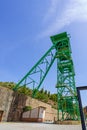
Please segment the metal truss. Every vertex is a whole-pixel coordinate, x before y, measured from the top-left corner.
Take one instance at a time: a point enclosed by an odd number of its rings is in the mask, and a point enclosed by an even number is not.
[[[58,106],[58,120],[78,120],[80,119],[79,114],[79,110],[77,98],[77,94],[76,89],[74,76],[75,76],[74,68],[72,59],[71,54],[71,49],[70,45],[69,36],[65,31],[64,33],[57,35],[51,37],[51,39],[56,48],[57,54],[56,56],[57,60],[57,84],[56,86],[57,90]]]
[[[69,36],[65,31],[64,33],[63,33],[53,36],[50,37],[53,43],[53,45],[42,57],[31,69],[18,83],[14,88],[15,91],[21,87],[25,86],[31,88],[32,88],[33,92],[32,96],[34,97],[37,92],[39,89],[49,71],[55,60],[56,58],[57,62],[57,83],[56,87],[57,89],[57,93],[58,111],[58,120],[67,120],[69,119],[78,120],[80,119],[79,114],[79,110],[77,98],[77,93],[76,89],[74,76],[75,76],[74,68],[72,59],[71,54],[71,52],[72,54],[70,45]]]
[[[19,82],[14,88],[14,90],[16,90],[20,88],[21,87],[25,86],[30,88],[34,91],[33,92],[32,96],[34,97],[36,93],[39,89],[45,78],[48,73],[48,72],[50,69],[54,61],[56,56],[54,44],[45,54],[31,69]]]

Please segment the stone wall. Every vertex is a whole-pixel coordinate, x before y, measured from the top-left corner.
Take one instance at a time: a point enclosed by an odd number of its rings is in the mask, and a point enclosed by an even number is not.
[[[9,111],[8,115],[8,119],[6,120],[11,121],[20,121],[21,120],[21,116],[23,111],[23,109],[26,105],[26,100],[28,97],[22,94],[20,94],[16,92],[14,92],[13,95],[12,100]]]
[[[13,91],[7,88],[3,87],[0,86],[0,110],[4,112],[3,113],[2,121],[7,121],[8,115],[10,108],[13,97]]]
[[[46,107],[46,110],[45,121],[50,121],[48,120],[52,121],[57,118],[57,110],[53,109],[51,106],[51,105],[45,103],[35,99],[32,99],[31,97],[23,95],[24,94],[20,94],[11,90],[7,88],[3,87],[0,86],[0,108],[1,112],[3,109],[4,113],[2,119],[2,121],[20,121],[23,110],[23,107],[26,106],[32,106],[32,108],[35,108],[41,106]]]
[[[52,108],[51,105],[48,104],[40,101],[36,99],[34,99],[30,97],[28,97],[26,101],[26,105],[28,106],[28,105],[33,107],[31,108],[35,108],[40,106],[44,106],[46,108],[45,121],[52,121],[57,120],[57,110]]]

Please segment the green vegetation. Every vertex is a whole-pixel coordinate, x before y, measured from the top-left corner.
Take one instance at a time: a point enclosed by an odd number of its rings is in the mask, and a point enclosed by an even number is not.
[[[16,84],[13,82],[0,82],[0,86],[5,87],[12,89]]]
[[[46,103],[48,103],[52,105],[52,109],[53,108],[57,109],[57,94],[50,94],[50,91],[45,90],[42,88],[41,90],[37,92],[35,98]],[[21,93],[28,96],[32,96],[32,91],[28,86],[28,88],[25,86],[20,86],[20,88],[16,91],[19,93]],[[8,89],[13,89],[13,88],[16,84],[13,82],[0,82],[0,86],[10,88]],[[27,110],[27,107],[26,108]]]
[[[48,96],[45,92],[41,93],[42,92],[37,92],[35,98],[40,100],[46,103],[48,102],[49,98]]]
[[[52,94],[48,97],[55,102],[57,102],[57,94]]]
[[[24,112],[32,110],[32,107],[30,106],[26,106],[23,108],[23,112]]]

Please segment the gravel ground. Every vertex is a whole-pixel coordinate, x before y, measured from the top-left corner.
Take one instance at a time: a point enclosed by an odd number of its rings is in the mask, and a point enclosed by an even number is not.
[[[0,130],[82,130],[82,129],[80,125],[60,125],[50,124],[36,123],[0,123]]]

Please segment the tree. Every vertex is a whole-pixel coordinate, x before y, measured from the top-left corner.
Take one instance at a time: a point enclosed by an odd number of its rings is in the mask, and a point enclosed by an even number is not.
[[[23,112],[24,112],[32,110],[32,107],[30,106],[26,106],[23,108]]]
[[[50,91],[48,91],[48,97],[50,97]]]
[[[43,93],[37,92],[35,98],[40,100],[44,102],[48,102],[48,95],[47,95]]]
[[[50,99],[56,102],[57,102],[57,94],[51,94],[50,97]]]
[[[31,96],[32,94],[32,90],[26,87],[27,86],[23,86],[19,88],[18,91],[18,92],[22,93],[26,95],[30,95]]]
[[[44,91],[43,87],[40,91],[40,93],[43,93]]]
[[[47,90],[46,89],[44,93],[47,94]]]

